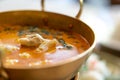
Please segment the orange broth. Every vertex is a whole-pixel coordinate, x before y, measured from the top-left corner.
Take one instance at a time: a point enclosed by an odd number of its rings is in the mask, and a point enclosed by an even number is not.
[[[47,28],[49,27],[41,28],[33,26],[22,26],[18,25],[12,26],[8,25],[6,26],[0,26],[0,44],[6,44],[15,46],[19,47],[19,50],[10,52],[11,53],[5,53],[4,58],[4,65],[7,66],[31,66],[47,64],[52,64],[72,57],[82,53],[83,51],[87,50],[90,46],[87,40],[78,33],[74,32],[68,32],[59,30],[51,29]],[[57,39],[61,39],[66,43],[70,44],[74,46],[73,48],[71,47],[65,48],[61,48],[61,45],[56,46],[56,50],[53,50],[49,52],[41,53],[35,51],[36,47],[25,47],[20,45],[17,40],[18,39],[21,37],[22,37],[27,34],[34,34],[32,33],[37,33],[41,35],[45,38],[48,39],[52,39],[56,38]]]

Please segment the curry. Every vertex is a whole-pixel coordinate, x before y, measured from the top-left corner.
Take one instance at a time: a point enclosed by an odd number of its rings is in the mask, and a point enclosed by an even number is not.
[[[37,66],[47,64],[52,64],[56,63],[60,61],[63,61],[67,59],[80,54],[89,48],[90,46],[87,40],[78,33],[74,32],[64,31],[55,29],[51,29],[47,26],[42,26],[44,27],[38,26],[32,26],[10,25],[4,25],[0,26],[0,50],[3,54],[4,58],[3,59],[3,65],[9,67],[13,67],[11,66],[18,67],[16,66],[22,67],[27,66],[31,67],[32,66]]]

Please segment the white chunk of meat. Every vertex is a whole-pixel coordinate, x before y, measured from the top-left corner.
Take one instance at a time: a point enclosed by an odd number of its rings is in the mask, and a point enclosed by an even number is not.
[[[0,44],[0,53],[4,53],[2,54],[6,53],[10,53],[14,51],[19,50],[19,47],[11,45],[5,44]]]
[[[48,40],[50,39],[44,39],[41,35],[37,34],[30,34],[32,35],[27,35],[23,38],[21,38],[18,40],[21,44],[23,46],[28,46],[29,47],[34,46],[38,46],[38,48],[36,48],[36,51],[39,52],[44,52],[54,50],[56,49],[56,44],[57,46],[58,42],[56,39]]]
[[[41,52],[45,52],[53,50],[57,49],[56,48],[57,43],[58,45],[58,41],[55,39],[51,40],[44,40],[44,42],[40,45],[39,46],[36,50],[36,51]]]
[[[22,58],[30,58],[32,56],[27,52],[22,52],[24,53],[20,53],[19,56]]]
[[[39,46],[44,40],[44,39],[41,35],[37,34],[29,34],[31,35],[27,35],[23,38],[18,39],[18,40],[21,44],[21,45],[25,46],[29,46],[27,47],[32,46]]]

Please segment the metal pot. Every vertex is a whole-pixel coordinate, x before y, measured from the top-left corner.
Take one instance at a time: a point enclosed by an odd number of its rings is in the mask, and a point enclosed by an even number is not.
[[[44,11],[44,1],[42,0],[42,11],[27,10],[19,11],[15,11],[1,12],[0,15],[0,24],[4,24],[21,25],[38,25],[36,26],[50,25],[48,26],[52,28],[68,30],[70,26],[73,26],[72,31],[74,31],[79,33],[88,40],[89,44],[90,44],[90,48],[82,53],[74,57],[67,59],[64,61],[59,62],[55,64],[46,65],[38,67],[28,68],[27,67],[23,68],[6,68],[1,64],[1,72],[0,72],[4,78],[7,78],[11,80],[68,80],[75,76],[77,73],[82,64],[84,63],[90,54],[93,49],[95,45],[95,37],[94,33],[90,27],[83,22],[79,20],[78,19],[81,13],[82,9],[82,0],[80,0],[81,7],[76,17],[77,18],[74,18],[60,14],[56,13],[48,12]]]

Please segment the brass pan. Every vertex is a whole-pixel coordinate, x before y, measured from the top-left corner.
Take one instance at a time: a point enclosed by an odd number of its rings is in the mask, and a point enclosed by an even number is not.
[[[80,0],[81,7],[76,17],[77,18],[74,18],[64,15],[56,13],[50,12],[45,11],[44,8],[44,0],[42,0],[41,5],[42,3],[42,11],[30,10],[21,10],[15,11],[1,12],[0,15],[0,25],[4,24],[19,25],[28,25],[35,26],[33,25],[40,26],[49,25],[50,28],[60,29],[65,30],[69,30],[69,27],[72,26],[73,26],[72,31],[74,31],[81,34],[81,35],[87,39],[90,45],[90,48],[79,55],[76,56],[68,59],[63,62],[64,61],[59,62],[55,64],[46,65],[37,67],[27,68],[29,67],[19,68],[14,67],[12,68],[7,68],[2,65],[2,62],[1,64],[1,70],[0,74],[5,78],[7,78],[11,80],[68,80],[74,77],[77,73],[82,64],[83,64],[91,53],[95,45],[95,35],[93,30],[86,24],[80,20],[78,19],[81,14],[82,10],[83,2],[83,0]],[[0,59],[1,63],[2,61],[2,59]]]

